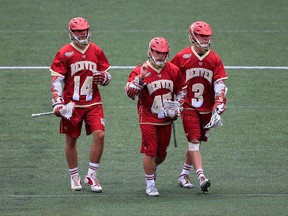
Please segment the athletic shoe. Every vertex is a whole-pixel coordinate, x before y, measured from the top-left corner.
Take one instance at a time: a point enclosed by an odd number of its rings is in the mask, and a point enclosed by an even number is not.
[[[156,184],[153,184],[146,187],[146,192],[147,196],[155,197],[159,196],[159,193],[155,185]]]
[[[180,175],[178,178],[178,183],[181,187],[186,188],[193,188],[193,184],[190,182],[189,177],[190,176],[183,174],[185,175]]]
[[[208,179],[204,176],[202,176],[201,178],[200,176],[199,183],[201,190],[203,193],[208,192],[208,189],[211,185],[211,183],[209,179]]]
[[[81,191],[82,189],[80,177],[77,173],[76,175],[72,175],[71,178],[71,190],[76,191]]]
[[[84,178],[84,182],[85,184],[90,186],[92,191],[94,192],[101,193],[102,191],[102,187],[101,187],[99,182],[96,176],[96,173],[92,173],[91,175],[86,175],[85,180]]]

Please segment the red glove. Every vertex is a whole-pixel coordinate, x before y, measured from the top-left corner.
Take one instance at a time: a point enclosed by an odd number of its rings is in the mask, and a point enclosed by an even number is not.
[[[216,96],[215,98],[215,102],[213,108],[213,113],[215,112],[220,115],[225,112],[226,108],[226,97],[222,96]]]
[[[129,97],[133,100],[135,100],[135,97],[139,95],[143,87],[135,82],[135,80],[133,80],[133,81],[126,84],[125,91],[128,97]]]
[[[60,112],[61,109],[63,109],[64,103],[64,101],[62,97],[56,97],[52,99],[52,105],[54,114],[59,117],[63,117],[62,116]]]
[[[132,98],[134,100],[136,96],[138,96],[141,92],[141,91],[146,84],[147,83],[144,83],[143,79],[138,76],[136,76],[135,79],[130,82],[127,83],[125,87],[125,91],[128,97]]]
[[[109,72],[105,71],[106,72],[102,72],[94,73],[93,76],[93,82],[97,84],[103,85],[103,86],[108,84],[110,82],[111,78],[111,76]]]

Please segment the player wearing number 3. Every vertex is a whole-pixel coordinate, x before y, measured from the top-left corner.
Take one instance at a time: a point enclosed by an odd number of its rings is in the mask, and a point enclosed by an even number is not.
[[[155,182],[155,175],[156,167],[164,161],[166,157],[171,135],[171,122],[177,118],[180,114],[180,104],[185,93],[183,91],[183,81],[181,73],[178,67],[167,61],[170,51],[168,42],[165,38],[157,37],[150,41],[148,49],[148,60],[134,69],[129,76],[125,89],[127,96],[134,100],[137,95],[138,97],[138,110],[139,120],[142,136],[142,143],[140,152],[144,154],[143,159],[143,165],[145,174],[146,186],[146,194],[149,196],[158,196],[159,194]]]
[[[184,129],[188,142],[188,148],[186,154],[186,158],[182,172],[179,177],[178,180],[179,185],[185,188],[192,188],[193,186],[189,179],[190,170],[193,166],[196,173],[200,187],[203,192],[207,192],[211,182],[204,175],[201,155],[200,150],[200,143],[207,141],[209,128],[204,127],[215,118],[211,118],[212,114],[220,115],[226,110],[226,95],[227,89],[224,81],[228,78],[221,60],[217,54],[209,48],[212,38],[212,30],[208,23],[201,21],[196,21],[189,27],[189,38],[192,44],[192,46],[187,47],[176,54],[174,58],[170,61],[180,68],[187,86],[187,94],[181,115]]]
[[[98,85],[106,86],[110,82],[111,78],[109,71],[110,65],[103,51],[95,44],[90,41],[91,34],[90,27],[87,20],[82,17],[76,17],[70,20],[68,26],[71,43],[64,45],[57,53],[51,65],[50,69],[52,77],[51,85],[52,97],[52,104],[55,115],[61,117],[60,130],[60,134],[66,134],[66,157],[70,174],[71,186],[71,190],[82,190],[81,180],[78,171],[78,162],[76,144],[77,140],[80,135],[83,122],[84,121],[87,135],[93,134],[93,140],[90,152],[90,161],[88,171],[84,181],[85,184],[90,185],[92,192],[102,192],[102,188],[100,185],[96,175],[104,147],[104,135],[105,125],[103,107]],[[71,119],[64,118],[63,113],[63,106],[71,102],[75,103]]]

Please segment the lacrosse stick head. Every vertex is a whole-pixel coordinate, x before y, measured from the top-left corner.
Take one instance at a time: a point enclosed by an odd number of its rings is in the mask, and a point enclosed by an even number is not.
[[[180,106],[181,106],[179,102],[177,101],[168,100],[164,102],[164,106],[163,111],[158,114],[158,118],[160,119],[166,117],[173,118],[171,119],[176,118],[180,116]]]
[[[60,110],[60,114],[65,118],[69,120],[70,120],[70,119],[72,116],[74,108],[74,102],[69,102],[68,104],[64,105],[62,109]]]
[[[207,129],[214,128],[218,128],[222,126],[223,126],[223,122],[220,115],[215,112],[215,113],[212,114],[210,121],[204,128]]]

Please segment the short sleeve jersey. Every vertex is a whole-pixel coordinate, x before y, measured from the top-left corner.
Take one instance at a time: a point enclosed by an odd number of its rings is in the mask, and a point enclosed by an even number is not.
[[[97,84],[93,83],[93,73],[97,73],[97,71],[105,71],[109,69],[110,65],[102,49],[95,44],[90,42],[88,46],[84,51],[79,50],[71,43],[64,46],[59,50],[54,59],[51,65],[50,69],[52,73],[52,76],[60,76],[64,77],[64,81],[63,98],[66,103],[73,101],[77,105],[89,106],[89,105],[97,103],[102,103],[101,96]]]
[[[177,53],[171,61],[174,64],[179,67],[184,79],[184,82],[187,86],[187,95],[185,101],[191,106],[195,109],[200,112],[211,112],[214,104],[214,99],[215,95],[214,88],[214,82],[220,80],[224,80],[228,78],[222,62],[219,56],[211,49],[202,56],[199,56],[194,50],[193,46],[184,49]]]
[[[182,91],[183,85],[183,81],[181,73],[178,67],[169,62],[166,63],[164,67],[160,70],[158,70],[154,67],[153,67],[149,61],[147,61],[148,66],[148,72],[144,79],[145,85],[140,94],[137,105],[140,124],[167,124],[171,121],[167,118],[159,119],[157,114],[164,110],[163,109],[164,102],[167,100],[175,100],[175,95]],[[128,82],[132,81],[136,76],[140,75],[141,64],[133,70],[128,78]]]

